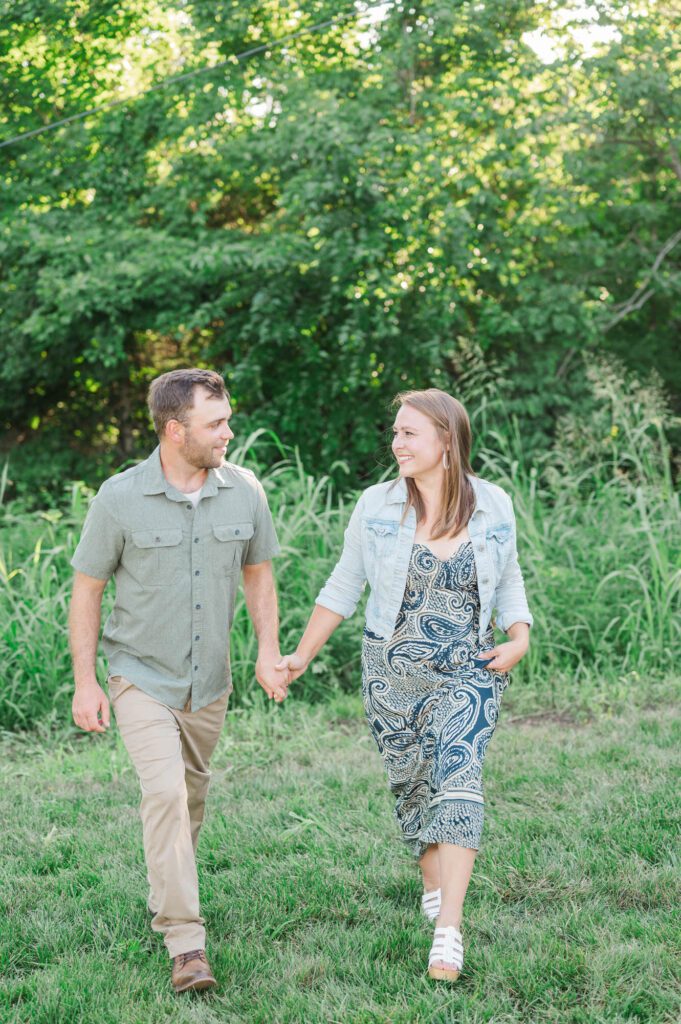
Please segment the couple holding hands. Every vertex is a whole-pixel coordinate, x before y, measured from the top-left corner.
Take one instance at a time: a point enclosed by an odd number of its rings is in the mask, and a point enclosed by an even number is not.
[[[459,401],[435,388],[397,396],[392,448],[399,476],[364,490],[350,518],[340,559],[321,591],[295,654],[280,655],[277,603],[271,559],[280,551],[264,491],[252,472],[223,461],[230,439],[231,406],[220,374],[190,368],[164,374],[151,383],[148,403],[160,444],[147,460],[105,481],[91,505],[72,562],[75,572],[69,624],[75,683],[73,720],[86,731],[103,732],[109,725],[109,700],[97,681],[95,669],[103,591],[110,576],[115,578],[116,597],[101,638],[109,666],[108,689],[119,731],[140,779],[141,810],[152,929],[162,934],[172,962],[172,985],[176,992],[212,988],[216,983],[205,954],[205,928],[200,912],[195,853],[210,779],[209,763],[223,724],[231,686],[229,636],[239,581],[258,640],[256,677],[269,696],[280,702],[342,620],[353,613],[367,581],[370,587],[361,652],[363,699],[369,725],[385,765],[401,836],[419,864],[423,879],[422,913],[436,926],[427,970],[432,978],[455,982],[463,966],[462,911],[483,827],[482,769],[510,671],[527,652],[531,621],[517,557],[515,520],[511,500],[502,489],[475,476],[470,466],[471,434],[469,418]],[[495,646],[492,613],[509,640]]]

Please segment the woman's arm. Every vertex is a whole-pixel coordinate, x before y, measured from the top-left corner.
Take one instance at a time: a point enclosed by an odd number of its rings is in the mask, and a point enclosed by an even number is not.
[[[295,654],[285,656],[276,668],[288,668],[290,683],[303,673],[343,619],[350,617],[355,610],[366,582],[366,577],[361,544],[361,519],[363,504],[363,496],[361,496],[354,509],[344,536],[344,544],[341,556],[317,598],[315,606]]]
[[[500,672],[508,672],[526,655],[529,645],[529,634],[530,628],[527,623],[518,621],[508,628],[507,633],[510,639],[506,642],[496,645],[491,651],[484,651],[486,657],[489,653],[493,655],[485,667]]]
[[[510,636],[516,623],[531,626],[533,619],[528,606],[523,578],[518,561],[516,533],[516,521],[511,500],[508,498],[508,514],[512,527],[512,531],[510,541],[511,549],[502,573],[497,583],[495,595],[496,617],[497,626]]]
[[[516,522],[512,503],[509,497],[508,514],[512,525],[511,550],[502,574],[496,588],[495,601],[497,613],[496,620],[499,627],[504,630],[509,638],[506,642],[496,645],[492,651],[486,652],[495,655],[488,663],[489,668],[502,672],[508,672],[524,657],[528,650],[530,629],[533,619],[528,607],[523,579],[518,561],[516,541]]]
[[[343,618],[349,618],[354,612],[364,589],[366,581],[366,574],[362,552],[361,535],[361,522],[364,505],[364,494],[356,504],[344,534],[344,542],[341,556],[317,598],[316,603],[338,614]]]
[[[316,605],[308,622],[295,654],[284,656],[276,667],[280,669],[287,669],[289,673],[289,682],[294,681],[306,670],[312,660],[321,649],[343,619],[343,616],[320,605]]]

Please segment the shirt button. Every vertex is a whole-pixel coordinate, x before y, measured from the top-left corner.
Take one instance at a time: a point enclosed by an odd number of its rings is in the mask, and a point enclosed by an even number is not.
[[[481,544],[477,546],[477,551],[480,553],[484,552],[484,545]]]
[[[199,603],[195,605],[195,609],[198,610],[202,609],[201,608],[201,604]]]
[[[198,671],[198,667],[199,668],[196,664],[194,667],[194,671]]]
[[[195,637],[195,641],[199,641],[200,639],[200,635],[196,635]]]
[[[236,536],[238,536],[240,534],[240,530],[238,529],[237,529],[234,531]]]
[[[200,571],[198,570],[196,570],[194,574],[195,576],[199,576],[200,575]]]
[[[483,577],[481,581],[483,584],[487,584],[489,582],[489,578],[485,576],[486,577]]]
[[[187,510],[192,510],[193,506],[190,502],[189,504],[186,505]]]
[[[199,538],[197,537],[193,539],[195,544],[199,542]]]
[[[155,537],[155,542],[158,543],[159,543],[161,538],[158,536]]]

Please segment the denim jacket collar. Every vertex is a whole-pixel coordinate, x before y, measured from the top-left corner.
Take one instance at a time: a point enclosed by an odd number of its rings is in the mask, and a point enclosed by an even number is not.
[[[403,477],[398,477],[393,482],[386,495],[385,500],[387,504],[403,504],[407,501],[408,493],[406,482]],[[476,504],[473,515],[480,510],[489,510],[487,503],[485,501],[485,495],[484,486],[477,476],[468,475],[468,479],[472,486],[475,494]]]
[[[406,480],[399,477],[366,488],[356,505],[345,533],[345,545],[339,562],[317,598],[317,603],[346,618],[354,612],[367,580],[371,588],[366,610],[367,628],[385,639],[393,635],[405,592],[416,527],[415,511],[412,506],[406,516],[402,515],[408,495]],[[515,520],[511,499],[500,486],[469,474],[477,504],[468,526],[475,561],[480,609],[479,640],[483,643],[495,608],[497,625],[504,630],[517,621],[532,622],[517,557]]]

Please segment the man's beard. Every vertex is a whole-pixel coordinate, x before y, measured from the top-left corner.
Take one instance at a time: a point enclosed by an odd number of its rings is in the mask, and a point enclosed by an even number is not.
[[[185,437],[183,448],[183,457],[187,463],[197,469],[207,469],[216,468],[220,466],[223,460],[223,455],[221,451],[217,452],[209,445],[203,446],[196,443],[189,433]]]

